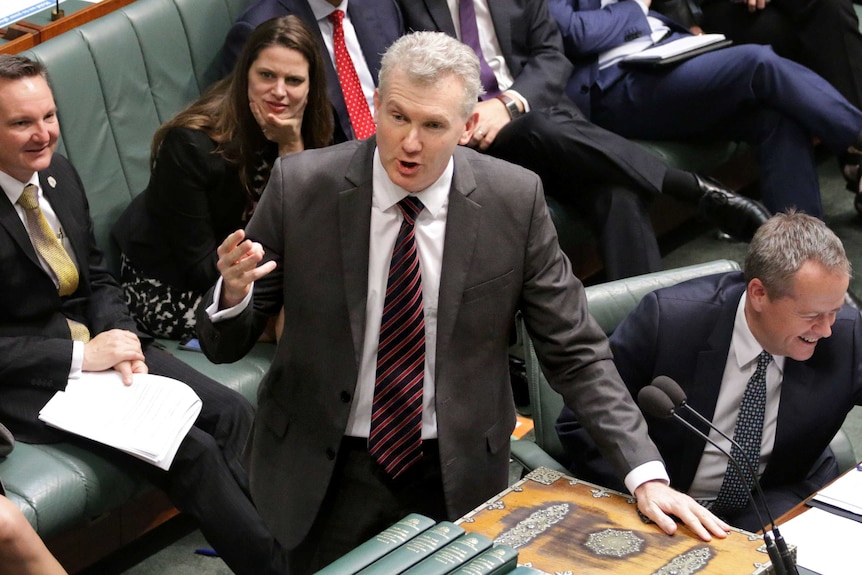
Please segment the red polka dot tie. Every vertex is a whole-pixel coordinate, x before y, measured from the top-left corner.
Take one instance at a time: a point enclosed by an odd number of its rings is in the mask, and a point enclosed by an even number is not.
[[[396,478],[422,458],[421,425],[425,354],[425,334],[420,265],[414,235],[416,218],[424,207],[417,198],[407,197],[397,204],[404,215],[391,259],[380,332],[369,444],[369,452],[391,478]]]
[[[333,25],[334,52],[338,76],[350,120],[356,139],[365,139],[375,134],[376,128],[366,99],[353,63],[345,43],[343,24],[345,13],[341,10],[335,10],[328,16]]]

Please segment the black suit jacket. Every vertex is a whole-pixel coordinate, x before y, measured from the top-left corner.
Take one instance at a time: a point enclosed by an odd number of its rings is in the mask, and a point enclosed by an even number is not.
[[[565,84],[572,72],[572,67],[563,53],[561,36],[555,22],[550,18],[545,0],[490,0],[488,4],[497,38],[505,61],[514,79],[511,89],[516,91],[528,101],[532,109],[547,108],[559,104],[564,95]],[[408,30],[425,30],[440,31],[455,37],[455,28],[446,0],[399,0]]]
[[[313,12],[305,0],[258,0],[246,9],[230,29],[222,50],[222,71],[224,75],[229,74],[246,40],[256,26],[269,19],[292,14],[300,18],[311,30],[318,42],[318,46],[324,61],[328,96],[335,113],[335,141],[340,142],[355,138],[334,64],[330,58]],[[382,56],[390,44],[404,32],[402,17],[395,0],[350,0],[347,10],[354,28],[367,64],[376,84]]]
[[[43,270],[24,226],[5,193],[0,199],[0,349],[0,419],[24,442],[38,442],[60,437],[36,419],[38,412],[54,393],[65,388],[71,366],[72,342],[66,316],[85,324],[93,335],[114,328],[135,331],[134,321],[129,316],[122,292],[109,272],[102,253],[96,245],[88,205],[83,186],[75,170],[65,158],[55,154],[50,167],[39,174],[41,188],[56,213],[71,244],[79,270],[79,286],[71,296],[60,297],[51,277]]]
[[[657,376],[666,375],[677,381],[686,393],[689,405],[711,420],[713,416],[730,344],[737,307],[746,285],[741,271],[692,280],[648,294],[633,312],[620,324],[611,337],[612,350],[620,373],[633,397]],[[839,313],[829,338],[819,340],[812,358],[803,362],[786,358],[779,408],[774,449],[760,481],[766,490],[802,482],[842,424],[848,412],[862,401],[862,316],[845,305]],[[664,457],[674,487],[682,491],[689,490],[706,442],[691,433],[684,432],[674,420],[648,419],[650,434]],[[567,444],[576,438],[563,430],[574,433],[570,425],[561,426],[561,440]],[[564,413],[561,424],[573,419]],[[698,424],[702,431],[709,433],[705,425]]]
[[[507,362],[510,329],[515,311],[521,309],[552,386],[582,415],[621,474],[657,456],[635,404],[618,400],[627,396],[611,361],[605,336],[586,310],[583,288],[560,249],[537,176],[526,170],[459,146],[454,153],[454,174],[449,199],[438,305],[436,375],[436,410],[444,492],[449,517],[458,518],[507,486],[509,443],[515,420]],[[285,326],[273,363],[260,388],[255,431],[249,448],[252,497],[276,537],[289,549],[303,540],[325,496],[354,397],[365,330],[372,191],[372,160],[376,139],[362,140],[279,158],[247,232],[278,265],[274,271],[255,284],[251,305],[234,319],[213,323],[203,310],[213,299],[210,291],[198,309],[198,328],[205,354],[215,361],[233,361],[253,346],[268,317],[285,308]]]

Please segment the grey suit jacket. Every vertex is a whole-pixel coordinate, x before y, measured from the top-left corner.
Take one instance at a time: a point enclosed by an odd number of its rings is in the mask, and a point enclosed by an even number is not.
[[[439,297],[436,372],[436,406],[440,455],[448,515],[456,519],[507,486],[509,440],[515,421],[507,363],[509,333],[515,311],[521,309],[551,383],[591,427],[605,452],[621,474],[646,461],[659,458],[638,410],[630,400],[612,362],[606,337],[587,312],[583,289],[560,250],[538,178],[534,173],[458,146],[449,204]],[[253,344],[268,318],[285,306],[285,325],[273,365],[261,385],[255,430],[250,447],[251,492],[261,513],[281,543],[291,549],[304,538],[323,499],[346,425],[356,385],[365,325],[372,184],[371,171],[375,137],[282,158],[275,165],[266,192],[247,229],[248,236],[261,243],[278,268],[255,285],[252,305],[236,318],[213,324],[202,309],[212,301],[212,291],[199,309],[199,331],[205,353],[214,361],[230,361],[242,356]]]

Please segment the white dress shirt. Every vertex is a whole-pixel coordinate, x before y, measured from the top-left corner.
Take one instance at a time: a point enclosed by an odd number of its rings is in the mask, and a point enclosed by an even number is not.
[[[37,187],[37,201],[42,212],[50,227],[60,240],[76,268],[79,266],[68,237],[64,234],[56,213],[42,192],[38,173],[34,173],[28,182],[22,182],[0,170],[0,185],[14,208],[29,236],[30,232],[24,210],[17,202],[23,193],[25,186],[32,184]],[[74,341],[72,359],[69,378],[74,380],[81,375],[84,353],[84,342]],[[54,283],[55,287],[59,287],[59,281],[54,271],[36,250],[37,256],[42,267]]]
[[[373,95],[376,87],[375,80],[368,67],[348,11],[348,0],[342,0],[337,8],[325,0],[308,0],[309,5],[316,19],[331,61],[336,70],[334,50],[334,41],[333,37],[334,27],[328,16],[337,9],[342,10],[345,14],[342,25],[344,30],[345,44],[357,74],[370,110],[373,116],[374,110]]]
[[[756,369],[758,356],[763,350],[749,328],[744,311],[746,296],[743,292],[736,314],[732,337],[712,423],[731,438],[733,434],[741,401],[749,380]],[[774,445],[785,357],[775,355],[767,370],[767,397],[758,475],[762,474]],[[728,458],[707,442],[689,493],[696,500],[710,501],[715,499],[723,481],[728,464]],[[715,431],[711,430],[709,437],[729,452],[731,448],[730,443]]]
[[[475,11],[479,36],[479,42],[484,58],[495,75],[500,92],[507,92],[518,99],[523,103],[525,112],[529,112],[529,102],[518,92],[510,89],[515,81],[507,65],[499,43],[489,9],[487,0],[474,0]],[[460,22],[458,0],[447,0],[449,11],[455,27],[457,38],[461,40]]]

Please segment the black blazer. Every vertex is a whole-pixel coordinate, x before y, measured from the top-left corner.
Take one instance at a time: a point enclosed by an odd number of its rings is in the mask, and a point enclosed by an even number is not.
[[[93,335],[114,328],[136,331],[125,304],[122,292],[108,270],[102,253],[96,245],[88,205],[83,186],[75,170],[64,157],[55,154],[49,168],[39,173],[41,188],[56,213],[71,244],[79,269],[79,286],[71,296],[60,297],[51,277],[42,268],[23,224],[5,194],[0,199],[0,349],[0,418],[20,440],[31,443],[59,437],[37,419],[38,412],[54,393],[65,388],[71,366],[72,342],[66,316],[85,324]]]
[[[559,104],[564,95],[565,84],[572,72],[572,66],[563,52],[561,35],[555,22],[551,19],[545,0],[489,0],[488,4],[497,38],[505,61],[514,79],[511,89],[516,91],[528,101],[532,109],[547,108]],[[408,30],[425,30],[440,31],[455,37],[455,28],[446,0],[399,0]]]

